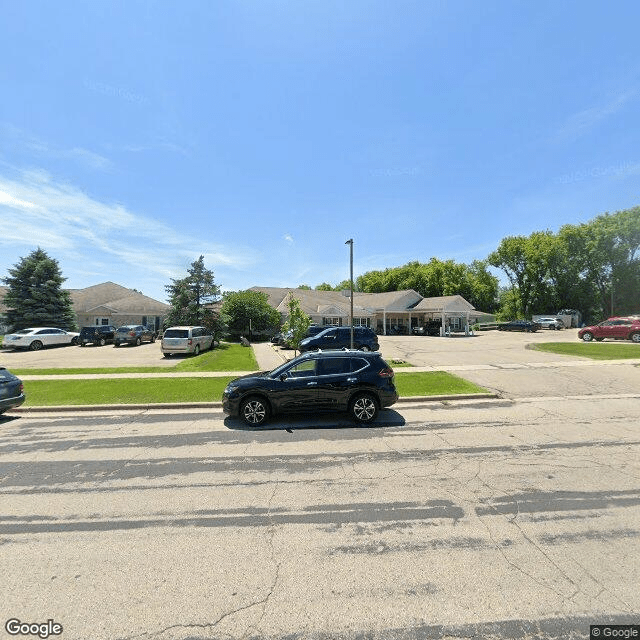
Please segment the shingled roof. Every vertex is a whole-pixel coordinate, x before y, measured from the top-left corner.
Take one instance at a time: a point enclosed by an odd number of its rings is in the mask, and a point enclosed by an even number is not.
[[[112,282],[107,282],[81,289],[69,290],[71,296],[75,313],[90,313],[100,307],[105,307],[115,313],[123,314],[164,315],[169,309],[169,305],[151,298],[137,291],[122,286]]]

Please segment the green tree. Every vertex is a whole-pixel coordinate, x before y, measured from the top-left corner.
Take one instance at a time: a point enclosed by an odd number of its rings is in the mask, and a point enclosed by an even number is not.
[[[199,325],[207,327],[218,340],[224,330],[224,325],[219,314],[209,306],[220,298],[220,287],[215,284],[213,272],[204,266],[204,257],[200,256],[198,260],[194,261],[187,270],[187,276],[181,279],[172,279],[171,284],[165,286],[169,300],[170,308],[165,321],[166,326],[177,325]]]
[[[302,309],[299,300],[290,293],[287,301],[288,313],[288,317],[283,326],[283,333],[292,330],[291,344],[296,352],[299,348],[300,342],[306,335],[307,330],[311,323],[311,319]]]
[[[249,290],[235,292],[224,293],[224,301],[221,308],[221,316],[232,333],[249,333],[250,324],[253,331],[262,331],[275,329],[279,326],[281,319],[279,312],[268,303],[268,297],[266,293]]]
[[[311,290],[311,286],[310,286],[306,284],[301,284],[296,288],[303,290]]]
[[[636,313],[640,305],[640,206],[612,214],[605,213],[584,224],[563,226],[559,234],[567,248],[568,262],[571,266],[571,274],[575,277],[573,291],[580,291],[584,299],[584,307],[572,305],[598,317]],[[575,282],[580,283],[580,289],[575,288]]]
[[[1,280],[9,287],[3,302],[7,307],[7,323],[13,331],[34,326],[51,326],[69,330],[77,328],[74,311],[69,293],[61,288],[62,284],[66,279],[62,275],[57,260],[53,259],[43,250],[38,247],[26,257],[21,258],[16,265],[8,270],[9,276]]]
[[[459,264],[452,260],[442,261],[434,257],[427,263],[412,261],[402,266],[367,272],[357,278],[357,290],[372,293],[412,289],[424,297],[432,297],[458,294],[468,300],[478,309],[490,312],[494,310],[498,296],[498,279],[488,272],[486,261],[475,261],[471,265]]]
[[[510,236],[503,239],[497,250],[491,253],[488,258],[489,264],[504,271],[512,287],[518,290],[519,309],[517,315],[529,318],[534,311],[541,310],[549,304],[551,299],[549,266],[557,249],[557,243],[553,234],[549,231],[533,233],[529,236]]]
[[[320,291],[334,291],[334,287],[330,284],[325,282],[320,284],[315,287],[315,290]]]

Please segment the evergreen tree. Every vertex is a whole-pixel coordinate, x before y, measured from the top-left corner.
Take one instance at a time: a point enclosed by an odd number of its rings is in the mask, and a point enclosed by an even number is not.
[[[8,309],[6,315],[8,324],[12,331],[30,327],[55,327],[71,331],[76,328],[75,315],[69,293],[61,288],[62,283],[67,279],[62,276],[57,260],[53,259],[43,250],[38,247],[26,257],[21,258],[16,265],[8,270],[9,276],[1,280],[8,286],[8,291],[4,298],[4,303]]]
[[[172,283],[165,286],[169,299],[170,308],[165,321],[166,326],[179,325],[198,325],[207,327],[217,339],[225,328],[220,318],[220,315],[208,306],[219,299],[221,289],[215,284],[213,271],[205,268],[204,261],[202,254],[187,270],[188,275],[181,279],[171,279]]]

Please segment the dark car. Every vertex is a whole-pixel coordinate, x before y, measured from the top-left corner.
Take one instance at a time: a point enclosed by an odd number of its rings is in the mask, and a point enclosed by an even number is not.
[[[540,329],[540,325],[536,322],[525,320],[512,320],[512,321],[501,323],[499,324],[498,329],[502,331],[512,331],[535,332]]]
[[[358,351],[342,350],[343,351],[313,352],[303,354],[272,371],[252,374],[235,379],[228,384],[223,394],[223,412],[241,418],[250,426],[262,426],[273,415],[290,412],[319,412],[323,411],[342,412],[347,411],[356,422],[368,423],[375,419],[380,409],[393,405],[399,398],[393,381],[394,372],[378,353],[363,353]]]
[[[439,319],[434,321],[426,321],[423,326],[417,326],[413,327],[412,332],[415,335],[439,336],[441,331],[442,323]]]
[[[291,329],[283,334],[278,334],[280,337],[276,343],[286,349],[290,349],[293,348],[292,342],[293,332]],[[312,325],[308,327],[304,340],[306,338],[315,336],[331,327],[326,326],[316,325]]]
[[[350,348],[350,327],[333,327],[328,328],[314,336],[303,339],[300,344],[299,350],[303,352],[317,350]],[[375,333],[370,328],[364,327],[353,327],[354,339],[353,344],[354,348],[363,351],[377,351],[379,347],[378,339]]]
[[[21,380],[3,367],[0,367],[0,415],[7,410],[22,405],[26,399],[23,390],[23,384]]]
[[[111,325],[99,325],[95,326],[86,326],[81,328],[79,336],[79,343],[82,348],[87,344],[93,344],[97,346],[104,346],[105,344],[114,342],[116,328]]]
[[[600,341],[606,339],[615,339],[630,340],[636,343],[640,343],[640,318],[636,317],[613,317],[597,325],[585,327],[579,330],[577,337],[588,343],[593,340]]]
[[[138,346],[145,341],[153,343],[156,339],[155,333],[145,326],[141,325],[125,325],[118,328],[115,334],[114,341],[114,346],[117,347],[123,344],[130,344]]]

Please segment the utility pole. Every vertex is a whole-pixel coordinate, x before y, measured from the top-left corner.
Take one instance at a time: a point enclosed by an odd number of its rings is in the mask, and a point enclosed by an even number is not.
[[[354,338],[353,315],[353,239],[349,239],[344,243],[350,245],[350,319],[350,349],[353,350],[354,346]]]

